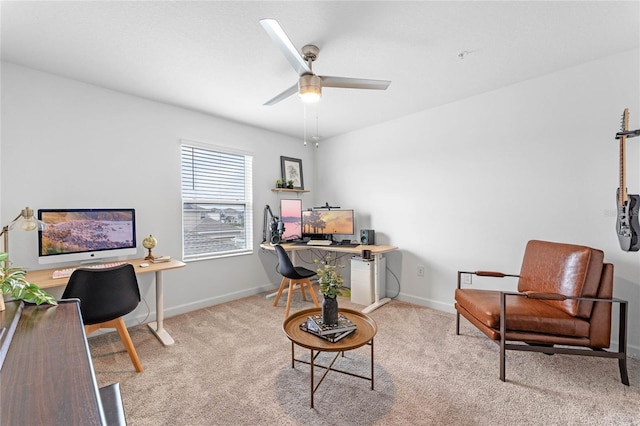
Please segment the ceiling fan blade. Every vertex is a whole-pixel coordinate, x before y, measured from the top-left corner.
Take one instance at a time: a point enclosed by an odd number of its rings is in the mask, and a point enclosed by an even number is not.
[[[307,63],[292,43],[278,22],[274,19],[261,19],[260,23],[271,39],[278,47],[292,66],[299,76],[312,73],[312,72]]]
[[[348,88],[361,89],[386,90],[392,81],[385,80],[362,79],[354,78],[340,77],[328,76],[319,76],[322,80],[322,86],[325,87]]]
[[[287,89],[273,98],[263,104],[263,105],[267,105],[269,106],[273,105],[277,103],[298,92],[298,85],[296,82],[296,84]]]

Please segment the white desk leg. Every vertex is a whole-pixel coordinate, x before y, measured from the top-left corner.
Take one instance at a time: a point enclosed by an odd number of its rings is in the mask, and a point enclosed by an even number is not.
[[[156,297],[156,321],[148,324],[152,331],[156,336],[165,346],[172,345],[176,342],[173,339],[163,327],[164,314],[163,307],[163,276],[162,271],[155,271]]]
[[[364,313],[369,313],[373,311],[379,307],[389,302],[392,299],[386,298],[380,299],[380,288],[379,277],[381,272],[380,269],[382,254],[374,254],[374,285],[375,289],[374,293],[375,295],[375,299],[374,303],[368,306],[361,311]],[[383,270],[382,273],[386,273]]]

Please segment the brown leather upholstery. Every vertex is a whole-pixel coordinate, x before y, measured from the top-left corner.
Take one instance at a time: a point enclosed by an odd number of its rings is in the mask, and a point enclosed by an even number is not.
[[[455,292],[457,319],[456,331],[459,335],[459,316],[462,315],[491,339],[498,340],[508,349],[524,350],[521,345],[505,344],[508,340],[546,347],[556,345],[578,346],[603,352],[620,360],[620,369],[623,383],[628,384],[626,369],[626,302],[613,298],[613,264],[603,262],[604,254],[601,250],[575,245],[533,240],[526,245],[520,275],[510,275],[497,272],[479,271],[476,275],[488,277],[518,277],[518,293],[506,292],[505,307],[505,336],[501,336],[501,291],[461,288],[459,272],[458,287]],[[614,301],[624,305],[624,313],[621,305],[620,320],[620,348],[615,356],[601,350],[610,347],[612,305]],[[504,379],[504,360],[501,358],[501,379]],[[600,356],[594,351],[588,351],[587,355]],[[557,352],[568,353],[572,352],[564,349]]]
[[[604,255],[602,251],[583,246],[553,243],[533,240],[528,242],[525,251],[518,284],[518,291],[525,292],[530,290],[547,293],[555,293],[567,296],[581,297],[595,297],[599,286]],[[547,301],[543,302],[563,310],[573,316],[577,316],[589,319],[593,303],[575,300],[567,300],[565,301]]]
[[[584,319],[572,316],[560,309],[551,306],[543,301],[514,296],[507,299],[507,319],[508,331],[524,331],[574,337],[589,338],[590,323]],[[466,317],[470,316],[478,320],[481,324],[495,332],[490,334],[483,330],[490,338],[499,339],[500,312],[500,291],[464,289],[465,290],[456,290],[456,297],[458,310]]]

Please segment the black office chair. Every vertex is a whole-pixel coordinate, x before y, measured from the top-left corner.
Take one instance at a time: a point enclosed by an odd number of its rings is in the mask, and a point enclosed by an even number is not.
[[[289,313],[291,303],[291,299],[295,284],[299,284],[301,291],[303,300],[306,302],[305,287],[308,289],[316,307],[320,307],[309,278],[315,276],[316,272],[303,267],[298,267],[294,266],[286,252],[280,245],[276,245],[275,249],[277,253],[279,262],[276,269],[283,277],[282,281],[275,299],[273,306],[277,306],[278,302],[288,281],[289,284],[285,314],[286,318]]]
[[[143,369],[122,317],[135,309],[140,301],[140,294],[134,269],[131,264],[124,264],[115,267],[107,268],[79,268],[73,272],[65,289],[62,298],[80,298],[80,307],[86,334],[89,334],[101,328],[115,328],[119,335],[137,371],[142,373]]]

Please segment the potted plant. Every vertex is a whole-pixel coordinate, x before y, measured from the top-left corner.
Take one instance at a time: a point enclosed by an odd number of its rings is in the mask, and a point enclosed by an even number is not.
[[[276,188],[282,188],[283,186],[283,181],[281,179],[277,179],[276,182]]]
[[[288,183],[287,187],[290,189],[293,189],[294,187],[294,181],[292,180],[288,180],[287,185]]]
[[[323,295],[322,310],[323,322],[326,324],[333,325],[338,323],[338,307],[337,296],[342,294],[342,287],[344,280],[337,270],[335,265],[331,265],[327,262],[323,262],[323,267],[317,269],[318,280],[320,287],[320,291]]]
[[[14,299],[27,301],[39,305],[44,303],[54,305],[58,305],[55,298],[34,284],[30,283],[26,280],[26,272],[23,268],[17,267],[12,267],[8,266],[8,253],[0,253],[0,262],[2,266],[0,269],[0,311],[5,309],[4,301],[2,296],[6,294],[11,295]]]

